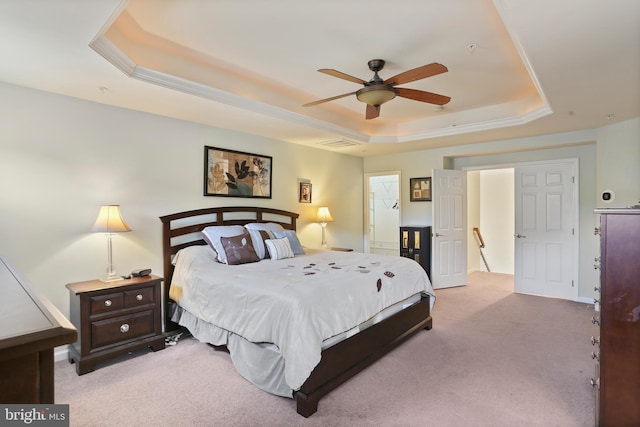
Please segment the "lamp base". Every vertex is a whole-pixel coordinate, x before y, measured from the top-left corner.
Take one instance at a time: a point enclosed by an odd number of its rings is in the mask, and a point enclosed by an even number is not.
[[[119,276],[109,276],[101,278],[99,280],[106,283],[122,280],[123,280],[123,278]]]
[[[326,222],[322,222],[321,224],[322,228],[322,236],[321,247],[325,248],[328,246],[326,241],[325,234],[326,227],[327,223]]]

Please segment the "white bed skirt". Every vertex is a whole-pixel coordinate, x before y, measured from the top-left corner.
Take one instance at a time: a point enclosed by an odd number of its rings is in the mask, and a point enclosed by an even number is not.
[[[200,341],[219,346],[226,345],[229,351],[232,362],[239,374],[262,390],[278,396],[293,398],[293,391],[285,381],[285,362],[278,347],[272,343],[253,343],[238,335],[216,326],[196,317],[178,305],[174,305],[175,309],[172,315],[171,320],[188,329],[193,336]],[[324,340],[322,346],[323,350],[340,342],[408,307],[420,301],[422,294],[416,294],[389,307],[367,321],[345,332]]]

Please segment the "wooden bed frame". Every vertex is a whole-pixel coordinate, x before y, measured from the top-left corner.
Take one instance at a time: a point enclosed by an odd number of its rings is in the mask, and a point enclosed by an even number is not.
[[[429,295],[424,295],[421,301],[350,337],[322,351],[321,360],[300,389],[294,393],[298,413],[307,418],[317,411],[318,403],[322,397],[396,347],[408,338],[422,329],[432,329]],[[169,299],[169,290],[174,268],[171,257],[181,249],[193,245],[206,245],[199,232],[207,226],[216,225],[242,225],[252,222],[277,222],[287,229],[296,230],[297,213],[262,207],[219,207],[201,209],[177,213],[160,217],[163,225],[163,244],[165,327],[166,331],[178,329],[178,325],[169,320],[174,302]]]

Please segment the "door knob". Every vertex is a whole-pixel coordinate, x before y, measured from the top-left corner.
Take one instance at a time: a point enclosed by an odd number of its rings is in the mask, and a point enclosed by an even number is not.
[[[519,238],[526,238],[526,236],[522,235],[518,233],[514,235],[514,237]]]
[[[435,237],[445,237],[445,235],[439,233],[435,233]]]

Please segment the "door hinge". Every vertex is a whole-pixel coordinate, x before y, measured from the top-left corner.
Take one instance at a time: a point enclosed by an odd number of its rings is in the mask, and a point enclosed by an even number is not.
[[[571,281],[572,287],[573,289],[574,286],[574,280]]]
[[[572,228],[572,235],[575,235],[575,228]]]
[[[572,183],[575,183],[575,176],[572,176]]]

